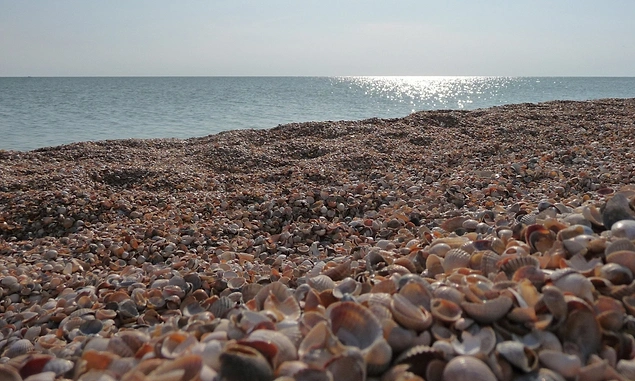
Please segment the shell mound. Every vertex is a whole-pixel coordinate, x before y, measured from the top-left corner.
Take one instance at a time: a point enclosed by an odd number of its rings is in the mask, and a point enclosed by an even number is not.
[[[0,375],[10,380],[182,380],[427,379],[633,379],[635,321],[635,154],[631,143],[635,132],[635,99],[610,99],[584,102],[562,101],[504,106],[481,110],[417,112],[404,118],[291,124],[261,131],[245,130],[186,140],[129,140],[80,143],[25,152],[0,151]]]

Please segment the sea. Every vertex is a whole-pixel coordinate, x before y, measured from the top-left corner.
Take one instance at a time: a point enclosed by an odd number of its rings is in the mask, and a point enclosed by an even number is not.
[[[450,77],[406,76],[335,76],[330,77],[0,77],[0,149],[25,151],[83,141],[160,138],[184,138],[199,137],[235,129],[266,129],[293,122],[351,120],[403,117],[415,111],[447,109],[469,110],[516,103],[535,103],[553,100],[589,100],[605,98],[635,98],[635,77],[495,77],[467,76]]]

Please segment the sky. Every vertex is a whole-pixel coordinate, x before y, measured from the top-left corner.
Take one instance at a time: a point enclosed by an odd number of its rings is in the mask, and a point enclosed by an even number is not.
[[[324,76],[347,75],[448,76],[461,75],[531,76],[635,76],[635,0],[382,0],[191,0],[176,1],[160,0],[58,0],[54,1],[0,0],[0,76]]]

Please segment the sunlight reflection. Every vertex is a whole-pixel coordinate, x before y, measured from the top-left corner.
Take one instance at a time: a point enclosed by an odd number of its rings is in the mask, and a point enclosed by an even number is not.
[[[350,89],[357,89],[372,97],[379,97],[402,103],[411,104],[416,110],[446,108],[469,108],[472,103],[487,101],[498,94],[500,90],[505,88],[515,80],[511,77],[461,76],[350,76],[348,77],[337,77],[337,80],[349,84]]]

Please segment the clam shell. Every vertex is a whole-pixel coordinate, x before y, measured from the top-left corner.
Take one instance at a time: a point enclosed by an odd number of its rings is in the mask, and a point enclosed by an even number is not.
[[[630,239],[626,238],[620,238],[611,242],[606,246],[604,254],[607,256],[612,253],[618,251],[628,251],[635,252],[635,244]]]
[[[215,317],[220,318],[224,318],[229,311],[234,308],[235,303],[232,300],[225,296],[222,296],[217,300],[212,303],[208,309]]]
[[[567,342],[573,343],[579,349],[579,355],[583,363],[586,363],[587,359],[590,354],[596,353],[600,347],[602,337],[601,328],[593,312],[581,309],[570,312],[564,325],[560,328],[559,335],[565,346]]]
[[[307,284],[315,290],[319,292],[330,289],[334,288],[336,284],[329,276],[322,274],[315,276],[307,279]]]
[[[402,295],[398,294],[394,294],[391,302],[390,309],[396,322],[407,328],[420,332],[430,327],[433,321],[433,317],[428,311],[421,307],[415,305]]]
[[[338,264],[323,271],[323,274],[329,277],[334,281],[338,281],[350,276],[351,260],[349,259],[340,264]]]
[[[538,259],[532,256],[525,255],[527,256],[520,256],[512,258],[502,260],[499,264],[499,269],[504,272],[510,279],[516,271],[522,267],[529,266],[537,268],[539,267],[539,263]]]
[[[4,381],[23,381],[23,380],[19,373],[12,367],[8,365],[2,364],[0,364],[0,378]]]
[[[448,273],[455,269],[460,268],[469,267],[471,254],[464,250],[457,248],[448,251],[445,255],[442,266],[445,272]]]
[[[496,377],[490,368],[483,361],[471,356],[458,356],[449,361],[443,372],[443,381],[497,381]]]
[[[417,345],[400,354],[395,361],[395,365],[404,364],[409,365],[408,371],[421,377],[425,377],[429,364],[435,360],[442,360],[443,356],[442,352],[426,345]]]
[[[227,381],[254,380],[271,380],[274,378],[272,369],[266,358],[258,351],[248,346],[237,344],[227,344],[223,352],[219,357],[220,363],[220,369],[218,373],[219,379]]]
[[[255,330],[245,339],[240,342],[261,342],[273,344],[277,349],[276,353],[271,360],[273,364],[274,369],[278,368],[279,365],[287,361],[293,361],[298,359],[297,350],[295,346],[288,337],[278,331],[264,330]]]
[[[635,273],[635,251],[622,250],[618,250],[613,252],[606,257],[607,263],[616,263],[621,265],[629,269],[631,273]]]
[[[366,308],[361,305],[354,302],[336,302],[328,307],[326,314],[330,321],[333,334],[345,345],[354,346],[363,350],[369,347],[379,338],[383,338],[383,332],[381,324],[373,314]]]
[[[482,324],[490,324],[500,319],[505,316],[512,306],[513,302],[511,298],[501,295],[494,299],[488,300],[482,303],[462,302],[460,305],[469,317]]]
[[[410,281],[401,287],[399,294],[407,299],[412,303],[417,306],[421,306],[430,311],[430,302],[432,298],[432,294],[428,286],[426,286],[420,282]]]
[[[265,286],[255,295],[254,300],[255,301],[257,310],[260,311],[264,308],[264,304],[265,300],[269,297],[270,293],[275,295],[277,299],[283,301],[287,299],[287,297],[292,296],[292,293],[287,286],[283,283],[277,281],[268,284]]]
[[[544,349],[539,352],[538,357],[542,365],[567,378],[572,378],[576,376],[582,365],[581,360],[577,356],[564,353],[560,351],[547,349]]]
[[[512,365],[526,373],[530,372],[537,368],[538,364],[538,357],[534,351],[526,347],[522,343],[515,341],[504,341],[496,345],[496,351]]]
[[[34,347],[31,341],[25,339],[21,339],[15,341],[9,345],[2,355],[5,357],[12,358],[29,353],[30,352],[34,351]]]
[[[333,296],[338,299],[342,299],[347,295],[352,296],[356,296],[360,294],[361,290],[361,284],[352,278],[348,277],[338,283],[333,290]]]
[[[430,312],[436,319],[445,323],[451,323],[455,322],[461,318],[462,314],[462,309],[458,304],[446,299],[435,298],[430,301]]]
[[[541,225],[537,224],[533,224],[526,227],[525,232],[525,240],[531,247],[533,251],[540,252],[545,252],[552,247],[555,241],[556,237],[554,233],[549,229]]]
[[[612,230],[614,225],[620,221],[625,220],[631,220],[635,219],[634,215],[629,206],[629,200],[624,192],[618,192],[606,202],[602,209],[602,220],[604,228]]]
[[[287,320],[291,320],[296,321],[300,316],[302,311],[299,304],[294,296],[289,296],[284,300],[279,300],[273,292],[264,302],[264,309],[273,313],[276,317],[278,321]]]
[[[552,281],[554,286],[555,286],[564,292],[570,292],[579,297],[588,301],[593,301],[593,294],[594,288],[592,283],[584,276],[576,272],[569,272],[561,276],[559,275],[554,279],[554,274],[552,274]]]

